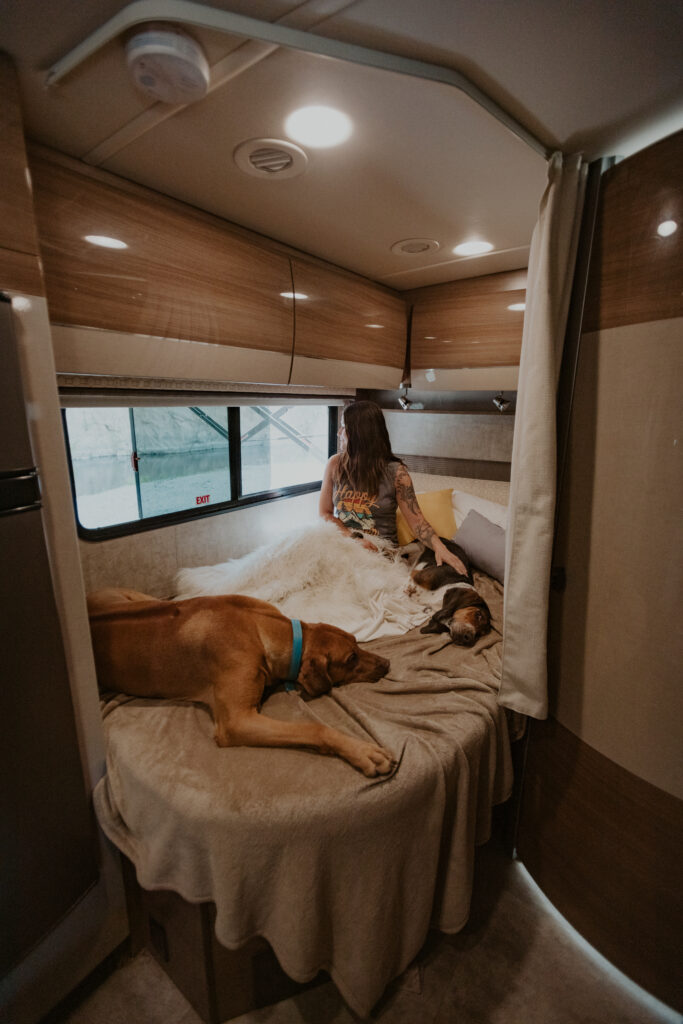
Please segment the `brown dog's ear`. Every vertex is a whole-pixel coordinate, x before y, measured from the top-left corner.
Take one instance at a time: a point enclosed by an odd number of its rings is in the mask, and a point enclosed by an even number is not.
[[[490,618],[490,613],[487,605],[476,591],[468,587],[453,587],[444,594],[441,608],[434,614],[427,624],[421,628],[420,633],[429,633],[448,632],[448,624],[457,610],[462,607],[483,606]]]
[[[334,685],[327,671],[328,665],[326,656],[314,655],[304,659],[298,678],[304,689],[314,697],[328,692]]]

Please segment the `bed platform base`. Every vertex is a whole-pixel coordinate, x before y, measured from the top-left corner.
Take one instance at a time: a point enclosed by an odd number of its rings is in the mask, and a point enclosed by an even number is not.
[[[123,870],[131,932],[132,955],[147,948],[173,983],[207,1024],[220,1024],[249,1011],[270,1005],[329,980],[324,971],[306,984],[297,983],[284,973],[268,943],[264,939],[255,938],[238,950],[228,950],[216,940],[214,927],[216,911],[213,903],[190,904],[173,891],[147,891],[138,885],[133,864],[122,855]]]

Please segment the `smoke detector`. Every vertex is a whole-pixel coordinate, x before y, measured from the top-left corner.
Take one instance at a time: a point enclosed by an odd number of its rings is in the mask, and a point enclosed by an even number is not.
[[[258,138],[245,141],[234,150],[233,159],[240,170],[252,176],[264,179],[286,179],[301,175],[306,169],[309,160],[304,150],[293,144],[282,140],[267,138]]]
[[[203,98],[207,93],[210,77],[209,65],[201,47],[192,37],[174,27],[147,25],[129,38],[125,47],[128,67],[136,88],[152,99],[169,104],[188,104]]]

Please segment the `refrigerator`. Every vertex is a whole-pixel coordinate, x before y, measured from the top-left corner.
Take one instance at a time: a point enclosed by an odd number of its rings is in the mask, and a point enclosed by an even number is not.
[[[2,797],[0,807],[0,979],[6,977],[60,923],[98,881],[98,850],[95,825],[87,794],[65,653],[44,532],[40,467],[36,467],[32,450],[10,297],[0,292],[0,773]]]

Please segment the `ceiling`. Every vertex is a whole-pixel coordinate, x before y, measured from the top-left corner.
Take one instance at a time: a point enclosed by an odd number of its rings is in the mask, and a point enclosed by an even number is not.
[[[204,29],[188,30],[203,47],[212,70],[211,90],[204,98],[183,108],[157,103],[137,92],[127,72],[123,36],[107,43],[50,90],[44,87],[47,69],[126,5],[124,0],[3,0],[0,10],[2,47],[14,58],[19,73],[27,135],[34,140],[400,290],[526,266],[530,239],[545,181],[545,159],[469,97],[452,86]],[[673,0],[416,0],[222,0],[207,6],[305,30],[325,37],[444,66],[461,72],[550,150],[582,151],[588,160],[603,155],[626,155],[683,126],[683,4]],[[304,148],[309,161],[299,177],[256,179],[238,168],[232,156],[238,144],[257,137],[287,141],[283,122],[292,109],[314,103],[337,107],[353,120],[350,140],[330,149]],[[474,237],[492,242],[493,252],[468,258],[454,256],[453,246]],[[393,243],[416,238],[439,242],[434,252],[392,253]]]

